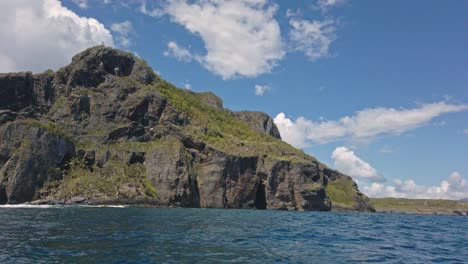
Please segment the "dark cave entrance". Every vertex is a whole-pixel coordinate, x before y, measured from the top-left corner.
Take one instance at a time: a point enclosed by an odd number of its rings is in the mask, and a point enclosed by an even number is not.
[[[0,204],[6,204],[8,201],[8,196],[7,198],[6,190],[2,187],[0,187]]]
[[[258,185],[256,193],[255,202],[255,208],[258,209],[265,210],[267,207],[265,185],[262,181]]]

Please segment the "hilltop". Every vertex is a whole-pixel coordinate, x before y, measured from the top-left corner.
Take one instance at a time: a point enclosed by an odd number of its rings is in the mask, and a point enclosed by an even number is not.
[[[157,75],[143,60],[123,51],[103,46],[95,46],[74,56],[71,63],[55,72],[51,70],[38,74],[28,72],[0,74],[0,203],[84,203],[92,204],[107,203],[127,203],[190,207],[279,209],[288,210],[318,210],[373,211],[368,198],[359,191],[356,184],[350,177],[329,168],[312,157],[282,141],[278,130],[271,117],[264,113],[247,111],[234,112],[224,108],[222,100],[211,92],[198,93],[177,88]]]

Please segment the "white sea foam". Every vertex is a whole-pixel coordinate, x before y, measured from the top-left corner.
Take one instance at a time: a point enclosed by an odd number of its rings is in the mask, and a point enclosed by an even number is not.
[[[129,206],[125,205],[44,205],[24,204],[6,204],[4,205],[0,205],[0,208],[43,208],[41,209],[48,208],[57,208],[76,207],[81,207],[100,208],[125,208]]]
[[[76,206],[83,207],[95,207],[100,208],[104,207],[113,208],[125,208],[129,206],[127,205],[78,205]]]
[[[0,208],[54,208],[65,207],[62,205],[42,205],[24,204],[6,204],[4,205],[0,205]]]

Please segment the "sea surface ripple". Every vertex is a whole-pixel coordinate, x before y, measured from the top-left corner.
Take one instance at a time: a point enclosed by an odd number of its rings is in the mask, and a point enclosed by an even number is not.
[[[315,212],[203,209],[171,209],[128,207],[115,208],[75,207],[21,207],[0,207],[0,263],[213,263],[468,263],[468,217],[391,214],[374,214]]]

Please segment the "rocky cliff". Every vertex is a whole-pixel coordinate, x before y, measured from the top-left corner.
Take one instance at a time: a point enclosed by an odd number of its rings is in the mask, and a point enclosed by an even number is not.
[[[165,206],[302,210],[324,210],[339,209],[363,211],[373,210],[366,197],[358,191],[356,184],[349,177],[328,168],[312,157],[282,141],[278,130],[268,114],[248,111],[234,112],[223,108],[222,100],[211,93],[197,93],[177,88],[156,75],[144,61],[128,53],[99,45],[74,56],[71,63],[56,72],[50,71],[41,74],[23,73],[0,74],[0,203],[20,203],[36,200],[49,203],[141,203]]]

